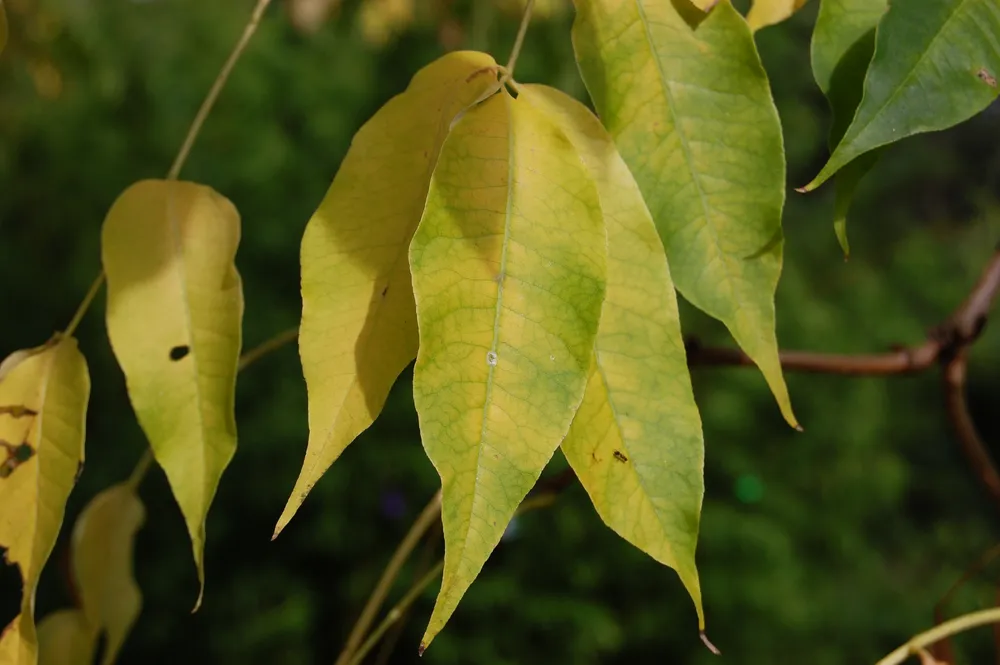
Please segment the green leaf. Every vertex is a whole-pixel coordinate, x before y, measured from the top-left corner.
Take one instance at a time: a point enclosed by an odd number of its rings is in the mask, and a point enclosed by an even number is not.
[[[807,0],[754,0],[746,18],[752,31],[756,31],[762,28],[782,22],[789,18],[797,11],[806,4]]]
[[[65,504],[84,459],[85,420],[90,387],[87,365],[73,338],[57,337],[49,344],[27,353],[17,352],[15,362],[7,364],[7,372],[0,384],[0,545],[6,548],[6,562],[18,566],[23,582],[21,612],[0,636],[0,663],[16,665],[35,665],[38,651],[37,637],[33,617],[34,597],[39,577],[56,541],[63,517]]]
[[[234,413],[235,381],[240,350],[243,303],[241,279],[233,263],[240,236],[240,219],[233,204],[208,187],[188,182],[148,180],[131,185],[114,203],[105,220],[102,233],[102,258],[107,280],[107,329],[112,348],[125,375],[129,397],[156,459],[165,472],[188,527],[200,585],[196,608],[200,605],[204,584],[203,554],[206,516],[221,476],[236,450],[236,427]]]
[[[594,358],[585,396],[561,448],[604,521],[621,536],[663,564],[676,569],[696,606],[701,629],[705,626],[695,554],[703,492],[704,446],[700,416],[692,392],[673,284],[660,239],[634,179],[599,120],[580,103],[553,88],[522,85],[520,99],[525,99],[547,112],[567,134],[596,183],[607,231],[607,292],[597,335]]]
[[[862,97],[865,76],[874,50],[876,25],[887,9],[887,0],[822,0],[811,42],[811,59],[815,80],[828,100],[833,116],[829,142],[831,150],[836,147],[850,124]],[[877,160],[877,152],[853,160],[835,178],[834,230],[846,257],[850,252],[846,232],[846,220],[856,187]]]
[[[723,0],[693,30],[684,18],[695,21],[697,10],[688,4],[683,17],[672,0],[576,0],[577,16],[573,28],[573,43],[582,75],[602,119],[636,179],[663,240],[677,289],[694,305],[723,322],[746,353],[759,365],[787,421],[797,427],[780,365],[775,334],[774,295],[782,264],[781,212],[784,202],[785,168],[781,129],[766,77],[747,24],[727,0]]]
[[[110,665],[115,661],[127,635],[141,610],[142,596],[133,574],[133,548],[135,535],[145,520],[145,508],[131,486],[126,483],[110,487],[95,496],[82,512],[74,529],[72,541],[72,563],[75,583],[78,590],[82,610],[90,627],[107,635],[102,665]]]
[[[303,310],[299,340],[303,369],[308,389],[310,434],[304,465],[275,528],[275,538],[293,516],[314,484],[355,438],[375,421],[398,374],[416,357],[417,337],[415,311],[407,257],[408,245],[422,213],[430,178],[441,146],[456,115],[497,84],[495,60],[483,53],[457,52],[446,55],[418,72],[405,92],[390,100],[355,136],[351,148],[319,208],[308,223],[301,246]]]
[[[813,190],[854,159],[873,149],[919,133],[942,130],[966,120],[990,104],[998,96],[997,77],[1000,73],[1000,8],[995,0],[926,0],[920,3],[904,2],[891,4],[878,26],[874,54],[865,79],[863,98],[851,123],[827,163],[816,177],[803,191]]]
[[[92,665],[97,644],[97,634],[87,621],[82,611],[75,609],[63,609],[47,615],[39,624],[38,629],[39,648],[38,653],[38,665]]]
[[[421,647],[426,647],[443,627],[501,537],[515,511],[566,434],[583,396],[605,291],[606,236],[595,186],[564,133],[534,107],[503,92],[464,114],[445,143],[431,182],[425,210],[410,250],[420,341],[413,382],[423,444],[443,483],[444,579]]]

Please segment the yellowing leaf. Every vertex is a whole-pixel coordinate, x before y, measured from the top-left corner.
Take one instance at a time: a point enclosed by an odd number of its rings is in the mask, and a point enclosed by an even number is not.
[[[754,0],[746,18],[751,30],[755,31],[765,27],[779,23],[789,18],[809,0]]]
[[[90,626],[106,634],[106,643],[102,664],[109,665],[114,662],[123,643],[141,609],[142,595],[133,575],[133,552],[134,536],[144,522],[146,509],[129,484],[119,484],[102,491],[85,508],[78,519],[73,533],[72,546],[72,566],[83,612]]]
[[[424,447],[443,481],[444,579],[422,644],[425,648],[445,624],[498,542],[515,511],[568,431],[584,391],[605,289],[606,237],[595,187],[572,145],[558,127],[534,107],[503,92],[464,114],[446,141],[432,179],[424,213],[409,250],[421,342],[414,371],[414,395]]]
[[[124,372],[130,399],[158,463],[164,470],[187,523],[200,582],[199,603],[204,586],[203,554],[206,516],[220,478],[235,451],[234,389],[240,348],[243,305],[241,281],[233,263],[240,235],[240,218],[232,203],[208,187],[188,182],[147,180],[134,184],[118,198],[107,215],[102,232],[102,255],[108,290],[107,325],[111,346]]]
[[[721,2],[692,29],[671,0],[577,0],[577,14],[573,29],[573,44],[583,77],[601,117],[638,184],[662,238],[677,289],[696,306],[724,323],[744,350],[759,365],[787,421],[797,427],[780,365],[775,334],[774,294],[781,270],[783,240],[780,222],[785,192],[785,168],[781,129],[766,77],[746,23],[727,0]]]
[[[596,340],[594,359],[585,396],[561,448],[604,521],[621,536],[662,563],[675,569],[694,601],[702,630],[704,621],[698,575],[694,558],[703,492],[704,445],[700,418],[692,391],[673,285],[660,239],[634,179],[599,120],[583,105],[557,90],[542,86],[524,85],[520,97],[545,110],[567,134],[596,183],[607,230],[607,292]]]
[[[397,376],[416,356],[417,331],[407,249],[422,212],[434,164],[453,119],[492,86],[496,87],[495,61],[485,54],[470,52],[449,53],[418,72],[405,92],[391,100],[359,131],[324,200],[308,224],[301,244],[303,312],[299,336],[300,353],[309,397],[309,442],[302,470],[275,530],[275,537],[291,519],[314,484],[347,447],[378,415]]]
[[[58,610],[48,615],[39,623],[38,630],[39,647],[38,658],[38,665],[93,665],[97,635],[86,619],[82,611],[74,609]]]
[[[90,387],[87,365],[73,338],[60,337],[41,351],[22,358],[0,382],[0,546],[6,547],[6,562],[18,565],[23,582],[21,613],[0,637],[0,664],[34,665],[37,655],[37,639],[33,616],[35,591],[41,571],[51,552],[61,525],[65,504],[84,459],[85,419]]]

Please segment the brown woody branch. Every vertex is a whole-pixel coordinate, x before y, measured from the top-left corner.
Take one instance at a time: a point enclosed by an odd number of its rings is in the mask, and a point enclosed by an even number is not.
[[[1000,286],[1000,247],[998,247],[976,283],[960,306],[941,324],[930,331],[924,343],[911,347],[899,348],[880,354],[844,355],[794,351],[780,352],[783,369],[793,371],[859,376],[893,375],[920,372],[936,364],[943,366],[944,389],[946,408],[962,450],[980,481],[989,492],[995,503],[1000,508],[1000,476],[969,414],[965,393],[968,349],[982,333]],[[733,366],[754,366],[753,361],[741,351],[733,349],[705,347],[695,339],[688,339],[685,344],[690,367]]]

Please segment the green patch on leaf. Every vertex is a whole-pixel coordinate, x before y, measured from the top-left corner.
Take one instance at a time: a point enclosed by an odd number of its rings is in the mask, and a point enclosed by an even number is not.
[[[585,395],[562,449],[603,520],[621,536],[663,564],[676,569],[695,604],[702,630],[704,619],[695,555],[703,493],[704,449],[701,422],[692,391],[673,284],[660,239],[634,179],[599,121],[586,107],[561,92],[544,86],[522,86],[521,97],[547,112],[561,126],[578,151],[597,186],[608,235],[607,292],[597,336],[593,362]]]
[[[533,105],[502,92],[465,113],[446,140],[432,179],[424,212],[410,250],[420,343],[412,382],[423,444],[442,480],[445,556],[442,586],[422,643],[425,647],[444,626],[498,542],[518,506],[566,435],[585,391],[605,290],[606,237],[596,188],[567,136]]]

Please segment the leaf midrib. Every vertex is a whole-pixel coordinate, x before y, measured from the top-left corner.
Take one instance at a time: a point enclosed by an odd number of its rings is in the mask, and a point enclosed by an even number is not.
[[[707,229],[717,256],[721,257],[728,286],[732,296],[731,300],[735,300],[734,276],[731,271],[731,257],[722,249],[717,231],[714,227],[710,217],[712,209],[700,180],[700,175],[695,166],[695,161],[689,145],[688,137],[682,129],[678,113],[675,108],[675,100],[670,88],[671,83],[662,67],[650,28],[650,23],[644,9],[643,0],[634,0],[649,50],[660,80],[662,93],[675,131],[680,141],[682,152],[687,169],[698,193],[703,215],[702,227]],[[733,315],[743,306],[737,302]]]
[[[926,47],[909,70],[906,75],[890,96],[873,112],[867,121],[854,132],[850,139],[846,135],[852,132],[845,132],[845,136],[833,154],[841,151],[849,142],[853,141],[871,126],[899,96],[933,49],[936,42],[947,30],[948,26],[957,15],[962,12],[970,2],[975,2],[979,0],[961,0],[930,40]],[[863,97],[858,106],[854,120],[856,121],[865,101]],[[878,53],[878,41],[876,38],[876,45],[871,62],[873,64]],[[872,64],[869,64],[869,69],[866,75],[866,91],[872,69]],[[881,29],[881,19],[876,30]]]
[[[205,406],[203,399],[198,359],[200,346],[195,343],[195,334],[191,316],[187,278],[188,272],[180,230],[180,223],[174,209],[174,193],[179,183],[175,180],[167,180],[167,217],[171,243],[176,259],[174,265],[180,288],[183,307],[184,322],[189,336],[191,367],[193,373],[197,404],[197,414],[199,429],[202,436],[201,457],[202,464],[200,469],[201,481],[199,485],[199,513],[204,512],[205,495],[207,486],[210,481],[208,477],[208,432],[205,422],[204,410]]]
[[[496,365],[489,364],[479,440],[476,447],[476,472],[471,501],[469,505],[464,536],[457,561],[463,561],[470,541],[472,516],[475,505],[481,496],[479,492],[481,477],[483,447],[487,434],[488,412],[491,404],[495,370],[499,363],[499,355],[497,350],[499,339],[501,313],[503,309],[503,298],[504,286],[507,279],[507,252],[510,240],[510,232],[513,215],[513,203],[516,180],[515,146],[512,100],[503,92],[507,112],[508,142],[508,167],[507,196],[504,223],[504,231],[499,268],[501,277],[497,283],[497,300],[490,351],[495,354]]]

